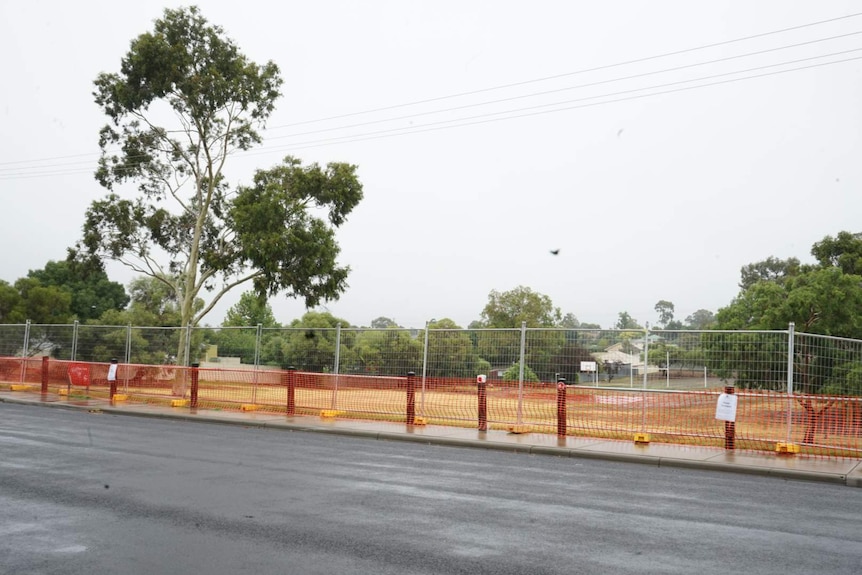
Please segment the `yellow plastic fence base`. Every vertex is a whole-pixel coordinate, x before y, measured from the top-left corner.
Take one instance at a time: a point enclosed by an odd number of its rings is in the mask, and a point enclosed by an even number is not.
[[[23,384],[13,384],[9,387],[11,391],[30,391],[33,387],[29,385]]]
[[[650,438],[649,434],[645,433],[635,433],[633,439],[634,442],[640,444],[646,444],[650,443]]]
[[[344,413],[343,411],[333,410],[322,410],[320,413],[320,417],[323,418],[335,418]]]
[[[113,401],[118,402],[128,401],[129,397],[127,394],[115,394],[113,397]]]
[[[508,432],[514,434],[523,434],[531,432],[531,427],[528,425],[510,425],[506,428]]]
[[[775,451],[778,453],[787,454],[796,454],[800,452],[800,446],[795,444],[787,443],[776,443]]]
[[[260,407],[256,404],[242,404],[240,409],[244,412],[253,411],[257,411]]]
[[[427,425],[427,421],[425,417],[418,416],[414,418],[414,420],[413,425],[420,426],[422,426]]]
[[[186,407],[190,404],[189,400],[183,399],[174,399],[176,400],[171,400],[171,407]]]

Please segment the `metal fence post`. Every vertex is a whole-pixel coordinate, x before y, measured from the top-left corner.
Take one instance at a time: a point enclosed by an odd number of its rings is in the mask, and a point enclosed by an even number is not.
[[[333,366],[334,374],[334,380],[331,410],[337,410],[337,398],[339,382],[340,356],[341,326],[339,323],[336,327],[335,341],[334,360]]]
[[[787,370],[787,428],[786,441],[790,445],[792,436],[792,417],[793,397],[794,362],[795,322],[790,322],[788,326],[788,347]]]
[[[25,383],[26,373],[27,359],[29,355],[29,347],[30,333],[31,321],[26,319],[24,342],[22,350],[22,356],[20,378],[20,383]]]
[[[423,351],[422,374],[422,386],[420,398],[420,417],[425,415],[424,403],[426,383],[427,363],[429,344],[429,328],[430,322],[426,320],[425,329]]]
[[[519,375],[517,412],[516,423],[519,427],[522,423],[523,409],[523,393],[524,383],[525,361],[526,333],[526,321],[522,321],[521,327],[520,344]]]
[[[124,362],[127,367],[124,371],[124,392],[128,392],[128,381],[129,377],[128,370],[129,372],[128,366],[131,362],[131,352],[132,330],[132,326],[130,322],[127,326],[126,342],[125,353],[125,358]]]
[[[252,395],[252,404],[256,404],[256,398],[259,376],[259,364],[262,335],[262,324],[258,323],[256,327],[255,349],[254,358],[253,380]]]
[[[73,329],[71,349],[70,360],[74,361],[76,360],[78,337],[79,325],[80,325],[78,320],[74,320],[73,325]]]

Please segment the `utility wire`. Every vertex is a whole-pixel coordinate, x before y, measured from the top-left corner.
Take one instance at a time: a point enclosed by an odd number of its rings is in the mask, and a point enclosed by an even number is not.
[[[342,130],[402,120],[502,103],[608,84],[704,66],[809,45],[862,34],[862,30],[849,33],[793,44],[700,62],[620,77],[549,90],[520,95],[428,111],[352,124],[277,136],[268,137],[267,140],[274,140]]]
[[[531,84],[576,75],[605,70],[698,51],[802,29],[862,16],[860,12],[780,29],[737,38],[635,59],[533,79],[505,84],[468,91],[442,96],[435,97],[361,111],[302,121],[271,127],[270,130],[292,127],[368,114],[467,96]]]
[[[535,93],[412,114],[360,123],[281,136],[272,136],[267,139],[281,139],[341,130],[500,103],[639,78],[701,66],[858,35],[861,31],[838,35],[696,63]],[[354,116],[486,92],[584,73],[608,69],[670,56],[677,55],[819,25],[860,16],[862,12],[739,38],[598,67],[456,94],[326,118],[319,120],[310,120],[268,129],[274,129]],[[90,159],[39,166],[23,166],[19,164],[31,164],[83,157],[92,158],[94,154],[75,154],[41,159],[0,162],[0,179],[61,175],[88,170],[75,171],[72,166],[84,164],[91,165]],[[443,123],[450,123],[479,118],[491,115],[509,114],[535,108],[530,107],[458,119],[412,127],[398,128],[381,132],[414,130],[406,133],[429,131],[421,128]],[[349,138],[369,139],[377,133],[373,132],[368,134],[334,137],[329,140],[343,140]],[[633,90],[640,91],[667,86],[671,83]],[[613,96],[630,91],[595,96],[591,99]],[[545,104],[537,107],[544,107],[578,101],[571,100],[552,104]],[[285,147],[265,148],[257,151],[263,153]],[[682,82],[700,81],[722,75],[716,75]],[[305,145],[309,142],[301,142],[288,147]],[[786,65],[799,60],[770,65]],[[749,69],[730,73],[743,73],[755,69]],[[841,52],[816,57],[828,57]],[[319,140],[310,142],[315,143],[328,140]],[[34,169],[43,171],[33,173]]]
[[[828,54],[685,80],[576,99],[443,121],[402,128],[301,142],[290,145],[260,149],[243,155],[259,155],[272,153],[285,149],[305,149],[337,144],[351,143],[475,125],[547,114],[621,102],[715,86],[811,69],[854,61],[862,60],[861,56],[756,74],[739,78],[732,78],[690,86],[679,85],[734,75],[860,51],[862,47]],[[53,175],[69,175],[79,173],[87,173],[89,169],[17,175],[0,175],[0,179],[39,177]],[[645,94],[634,93],[661,88],[671,88]],[[596,102],[582,103],[588,100],[611,98]],[[565,106],[552,109],[538,110],[553,106]]]
[[[286,149],[302,149],[392,137],[488,123],[608,104],[639,99],[754,79],[860,60],[862,56],[753,75],[740,78],[729,79],[692,86],[679,87],[647,94],[633,95],[602,101],[563,107],[550,110],[532,111],[536,109],[626,94],[743,73],[820,58],[860,51],[862,47],[836,53],[780,63],[693,79],[571,100],[473,116],[401,128],[396,128],[361,134],[300,142],[294,144],[246,152],[246,155],[259,155]],[[498,118],[489,118],[504,114],[517,114]],[[520,114],[516,112],[528,112]]]

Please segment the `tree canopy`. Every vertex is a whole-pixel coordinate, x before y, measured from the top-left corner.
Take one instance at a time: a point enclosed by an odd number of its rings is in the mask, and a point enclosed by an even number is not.
[[[348,268],[337,265],[338,247],[333,233],[363,197],[353,164],[303,165],[295,157],[255,174],[252,185],[230,190],[224,170],[230,155],[261,143],[259,131],[273,111],[283,82],[278,66],[271,61],[260,65],[249,60],[218,25],[209,24],[197,8],[166,9],[151,31],[134,38],[116,73],[100,73],[95,82],[95,101],[110,120],[98,137],[102,152],[95,178],[109,191],[104,198],[93,202],[87,211],[81,240],[73,251],[79,261],[110,258],[164,284],[178,302],[181,325],[196,325],[229,290],[249,282],[259,295],[270,296],[280,293],[304,298],[308,307],[338,297],[346,288]],[[138,195],[127,199],[125,183],[137,184]],[[312,215],[320,209],[327,219]]]
[[[719,310],[716,319],[716,327],[723,329],[787,329],[789,322],[794,322],[797,329],[808,333],[858,338],[862,337],[862,315],[858,312],[862,307],[862,276],[856,274],[862,270],[856,263],[862,258],[862,236],[841,231],[835,238],[829,236],[814,244],[811,251],[818,261],[818,265],[801,265],[797,259],[780,260],[774,257],[742,268],[741,292],[728,306]]]
[[[563,319],[559,308],[554,307],[550,297],[534,291],[527,287],[519,286],[511,290],[503,292],[493,290],[489,293],[488,302],[481,313],[481,319],[482,327],[491,328],[520,328],[523,321],[528,328],[547,327],[557,327]]]
[[[614,327],[621,330],[632,329],[644,329],[638,323],[627,311],[623,311],[618,313],[618,319]]]

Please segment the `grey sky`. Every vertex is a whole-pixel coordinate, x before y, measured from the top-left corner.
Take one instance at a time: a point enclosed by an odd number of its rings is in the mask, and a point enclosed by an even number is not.
[[[740,266],[771,256],[809,258],[810,245],[827,235],[860,230],[862,59],[822,66],[825,62],[862,57],[862,16],[706,49],[580,74],[576,72],[862,12],[862,4],[850,1],[692,2],[444,1],[203,2],[197,3],[210,21],[221,26],[252,60],[277,62],[286,80],[261,148],[233,160],[226,170],[231,182],[248,182],[254,167],[270,167],[288,153],[306,161],[358,163],[366,197],[339,233],[343,261],[352,267],[349,290],[327,309],[359,326],[383,314],[406,326],[419,327],[428,319],[450,317],[463,326],[478,318],[490,292],[524,285],[549,296],[563,312],[608,327],[624,309],[637,320],[655,322],[654,304],[661,299],[673,301],[678,320],[703,307],[714,312],[736,296]],[[60,260],[78,238],[87,205],[105,194],[92,177],[98,155],[97,135],[105,119],[92,101],[92,82],[100,71],[117,71],[132,38],[150,29],[165,7],[188,4],[145,0],[132,3],[0,0],[0,44],[3,80],[0,89],[0,195],[2,206],[0,278],[11,282],[51,260]],[[301,301],[271,300],[277,319],[285,324],[305,312]],[[678,88],[815,65],[807,69],[696,89]],[[807,42],[801,46],[661,73],[657,71]],[[239,289],[204,321],[215,326],[239,296]],[[127,284],[132,274],[111,264],[110,278]],[[518,85],[451,98],[442,97],[513,84]]]

